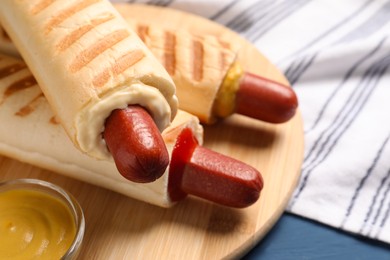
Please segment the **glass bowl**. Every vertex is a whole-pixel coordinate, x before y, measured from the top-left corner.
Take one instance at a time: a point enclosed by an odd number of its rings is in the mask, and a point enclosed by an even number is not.
[[[34,243],[33,239],[28,240],[30,230],[42,228],[41,218],[43,223],[53,223],[52,216],[58,216],[61,218],[69,212],[74,222],[74,227],[72,222],[72,234],[75,227],[75,234],[73,241],[68,248],[63,248],[64,254],[61,259],[65,260],[76,259],[81,247],[84,235],[85,227],[85,221],[82,209],[74,197],[69,193],[60,187],[56,185],[46,181],[35,179],[16,179],[10,180],[0,183],[0,199],[3,194],[3,199],[10,199],[10,206],[7,214],[6,210],[0,213],[0,220],[2,219],[1,214],[5,216],[2,224],[7,231],[14,237],[19,238],[19,231],[23,229],[22,236],[21,246],[25,243],[27,247]],[[22,213],[18,210],[13,216],[13,203],[12,198],[21,198],[23,203],[27,203],[23,200],[31,201],[33,197],[37,201],[35,206],[30,205],[28,210],[38,211],[42,208],[46,208],[49,213],[53,207],[58,207],[63,210],[50,215],[44,216],[42,212],[32,212],[33,214],[37,213],[38,222],[36,218],[29,216],[31,212],[25,213],[25,207],[22,203]],[[39,242],[42,244],[50,244],[45,237],[43,242]],[[44,196],[36,198],[31,194],[39,194]],[[16,191],[16,193],[11,193],[8,191]],[[43,198],[49,198],[45,202]],[[47,233],[52,233],[45,230],[43,231]],[[70,237],[67,241],[72,241]],[[6,194],[15,194],[10,196]],[[56,226],[53,230],[57,230]],[[8,204],[3,202],[3,205]],[[44,246],[39,247],[44,249]],[[22,222],[18,220],[23,219]],[[13,222],[17,223],[15,226]]]

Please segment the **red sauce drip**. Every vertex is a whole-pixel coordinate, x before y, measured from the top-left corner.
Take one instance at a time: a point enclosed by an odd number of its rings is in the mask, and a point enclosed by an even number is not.
[[[172,201],[178,201],[185,198],[187,194],[181,190],[181,184],[183,173],[187,163],[191,160],[192,155],[195,149],[199,145],[193,134],[191,128],[185,128],[179,135],[173,150],[172,155],[169,172],[168,189],[168,193]]]

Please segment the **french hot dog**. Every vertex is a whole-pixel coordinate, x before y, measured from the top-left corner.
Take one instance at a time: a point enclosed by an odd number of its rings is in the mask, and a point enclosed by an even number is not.
[[[76,149],[65,133],[63,128],[59,125],[37,83],[25,64],[21,61],[8,56],[0,55],[0,121],[3,122],[0,127],[0,153],[16,159],[25,162],[80,180],[116,191],[130,197],[163,207],[170,207],[183,198],[188,194],[230,207],[246,207],[255,202],[259,196],[263,184],[260,172],[246,164],[210,150],[202,146],[203,129],[199,122],[198,118],[183,111],[179,111],[172,124],[163,131],[162,136],[169,153],[171,164],[161,177],[154,182],[141,184],[128,181],[119,174],[112,160],[98,160],[83,153]],[[224,167],[217,163],[224,163]]]
[[[135,144],[122,142],[110,144],[102,138],[105,128],[105,121],[115,109],[131,110],[131,105],[140,105],[148,114],[130,113],[139,119],[151,116],[153,120],[143,120],[144,129],[148,128],[150,132],[135,133],[137,127],[132,127],[123,139],[130,140],[133,135],[144,139],[143,144],[151,138],[155,138],[153,149],[143,149],[142,156],[149,157],[149,160],[143,160],[140,153],[133,151],[129,155],[137,156],[136,160],[132,159],[117,158],[115,162],[127,160],[126,167],[120,167],[121,173],[132,181],[149,182],[159,178],[167,166],[168,161],[167,152],[160,135],[153,129],[163,130],[169,125],[177,111],[177,99],[175,93],[175,85],[166,71],[113,7],[107,0],[86,0],[81,2],[73,0],[46,1],[42,0],[22,1],[4,0],[1,5],[0,18],[2,24],[36,78],[58,119],[75,146],[88,155],[100,159],[112,158],[112,153],[106,148],[111,146],[118,150],[127,149]],[[110,128],[110,134],[104,136],[112,136],[124,129],[124,125],[130,123],[122,117],[115,117],[117,128]],[[158,167],[148,167],[148,163],[152,161]],[[160,156],[155,156],[155,152],[160,152]],[[135,161],[139,161],[135,166],[131,163]],[[113,150],[114,155],[119,154]],[[109,142],[116,139],[110,138]]]
[[[177,95],[180,101],[179,108],[198,116],[203,123],[213,123],[218,118],[224,118],[236,113],[271,123],[284,123],[293,117],[298,106],[297,96],[291,87],[245,71],[236,59],[238,51],[226,42],[221,41],[213,35],[196,36],[184,31],[173,31],[165,29],[155,24],[149,24],[145,21],[136,21],[132,18],[129,5],[116,5],[117,8],[130,25],[137,33],[147,46],[164,66],[171,76],[177,87]],[[2,42],[4,47],[2,49],[15,54],[6,37]]]
[[[273,81],[252,73],[244,71],[242,64],[237,60],[239,48],[212,35],[194,35],[187,31],[166,29],[156,23],[148,23],[148,21],[137,21],[132,18],[130,5],[116,5],[118,10],[167,70],[177,86],[177,95],[179,99],[179,107],[199,117],[202,123],[213,123],[219,118],[224,118],[236,113],[260,120],[272,123],[283,123],[294,117],[298,104],[298,99],[293,89],[289,86]]]

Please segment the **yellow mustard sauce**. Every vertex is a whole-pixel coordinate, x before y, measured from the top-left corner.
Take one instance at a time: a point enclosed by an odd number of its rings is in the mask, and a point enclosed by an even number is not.
[[[59,259],[64,255],[71,245],[76,235],[76,225],[72,214],[64,202],[59,199],[39,191],[23,189],[11,190],[0,193],[0,259]]]
[[[213,106],[213,115],[223,118],[228,116],[234,113],[235,106],[235,102],[236,94],[239,88],[240,79],[244,73],[241,66],[238,62],[234,62],[229,69],[219,89],[215,100]]]

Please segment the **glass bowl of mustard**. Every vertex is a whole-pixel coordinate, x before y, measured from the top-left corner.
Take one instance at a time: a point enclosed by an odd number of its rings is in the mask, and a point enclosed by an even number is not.
[[[18,179],[7,181],[0,183],[0,259],[64,259],[62,260],[76,259],[80,249],[84,235],[85,225],[84,215],[81,207],[74,197],[69,193],[57,185],[42,180],[34,179]]]

